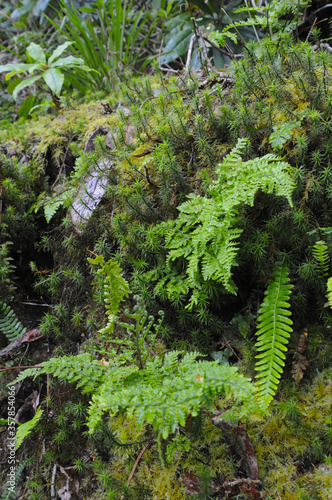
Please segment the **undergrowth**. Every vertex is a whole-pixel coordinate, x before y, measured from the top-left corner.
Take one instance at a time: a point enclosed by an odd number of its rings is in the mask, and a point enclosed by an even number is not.
[[[241,415],[257,455],[261,482],[261,498],[330,499],[331,455],[331,375],[329,368],[332,351],[330,332],[332,316],[326,293],[331,294],[331,203],[332,157],[331,126],[332,55],[305,43],[295,43],[287,33],[276,42],[269,39],[248,46],[245,59],[233,63],[225,73],[211,74],[205,83],[193,76],[166,78],[162,75],[131,80],[126,86],[100,101],[74,106],[54,119],[47,117],[1,132],[1,244],[0,261],[1,301],[6,303],[29,296],[48,305],[39,327],[52,344],[54,358],[49,365],[83,363],[73,378],[88,375],[83,385],[92,391],[93,406],[89,408],[89,397],[70,385],[51,382],[49,399],[43,399],[42,407],[55,413],[51,434],[47,411],[34,429],[46,438],[46,450],[38,449],[34,455],[41,468],[32,469],[37,483],[29,486],[30,496],[46,493],[51,463],[76,469],[86,498],[186,498],[186,477],[199,477],[201,490],[218,499],[218,491],[213,487],[245,474],[238,460],[231,455],[223,434],[210,422],[213,412],[228,410],[237,400],[221,398],[221,388],[212,393],[207,405],[200,403],[175,415],[176,400],[168,407],[168,385],[162,385],[172,351],[186,353],[172,357],[171,373],[192,390],[201,384],[199,368],[255,378],[255,357],[262,351],[263,363],[259,363],[262,405],[270,415],[256,411]],[[87,219],[76,224],[72,209],[74,201],[84,197],[91,172],[98,179],[106,179],[104,193]],[[114,273],[123,268],[123,287],[114,309],[125,299],[125,306],[114,312],[109,294],[111,267]],[[157,392],[164,395],[159,411],[166,410],[169,426],[161,438],[154,434],[165,426],[148,407]],[[141,414],[129,408],[139,386],[144,409]],[[114,358],[118,369],[117,392],[108,392]],[[87,152],[83,148],[98,125],[102,129]],[[163,322],[153,329],[149,316],[157,317],[163,311]],[[266,359],[270,352],[273,370],[266,374]],[[284,317],[273,331],[271,324],[279,313]],[[29,436],[20,449],[29,456]],[[147,444],[130,480],[135,460]],[[182,379],[180,375],[183,360],[189,361]],[[104,265],[112,258],[112,265],[107,272]],[[268,343],[279,342],[278,351]],[[195,360],[187,353],[195,351]]]

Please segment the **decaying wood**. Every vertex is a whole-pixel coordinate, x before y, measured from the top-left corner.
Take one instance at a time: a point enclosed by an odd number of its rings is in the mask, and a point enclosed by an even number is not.
[[[226,421],[223,417],[224,414],[218,414],[212,418],[212,423],[223,431],[224,437],[232,451],[241,459],[242,466],[244,469],[249,479],[259,480],[259,474],[257,461],[252,443],[244,427],[240,424],[235,424],[229,421]]]

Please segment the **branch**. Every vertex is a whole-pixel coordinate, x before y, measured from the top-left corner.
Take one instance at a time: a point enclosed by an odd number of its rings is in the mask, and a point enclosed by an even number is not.
[[[15,369],[20,369],[35,368],[43,368],[43,366],[39,365],[35,365],[37,366],[20,366],[8,367],[0,369],[0,372],[2,372]]]

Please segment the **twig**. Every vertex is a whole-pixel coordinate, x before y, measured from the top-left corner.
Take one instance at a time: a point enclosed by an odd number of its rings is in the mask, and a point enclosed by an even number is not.
[[[232,487],[243,483],[248,484],[260,484],[261,482],[260,480],[256,480],[247,478],[242,478],[244,479],[238,479],[234,481],[230,482],[227,482],[227,481],[223,483],[223,487],[226,488]]]
[[[186,74],[189,70],[189,68],[191,60],[192,54],[195,38],[195,33],[191,38],[188,50],[187,59],[185,69]]]
[[[52,306],[46,303],[41,303],[25,302],[20,302],[21,304],[33,306],[44,307],[52,307]]]
[[[127,487],[128,487],[131,481],[138,464],[144,453],[151,443],[151,439],[149,442],[144,445],[136,460],[131,472],[128,478],[127,483]]]
[[[35,368],[42,368],[44,367],[40,365],[37,365],[33,366],[20,366],[8,367],[0,369],[0,372],[2,372],[15,369],[20,369]]]
[[[228,52],[219,47],[207,37],[203,37],[204,40],[208,42],[211,46],[217,50],[222,54],[232,59],[235,59],[244,58],[244,55],[242,54],[235,54],[231,52]]]
[[[158,96],[151,96],[149,97],[148,97],[144,100],[140,106],[139,110],[140,109],[141,110],[145,103],[150,100],[154,99]]]
[[[53,467],[52,477],[51,484],[51,498],[55,498],[56,497],[55,488],[55,481],[57,468],[57,464],[55,463]]]

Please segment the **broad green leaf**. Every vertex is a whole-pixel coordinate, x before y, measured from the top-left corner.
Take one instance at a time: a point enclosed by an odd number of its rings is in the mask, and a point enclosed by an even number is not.
[[[75,42],[66,42],[64,43],[55,49],[51,56],[50,56],[48,60],[48,64],[53,66],[55,66],[51,63],[60,56],[68,47],[74,43]]]
[[[64,80],[64,76],[59,69],[53,68],[49,68],[51,69],[46,70],[43,75],[42,74],[44,80],[48,86],[52,91],[54,94],[59,95],[61,91]]]
[[[59,59],[52,64],[51,63],[51,67],[65,67],[80,66],[84,64],[84,60],[83,59],[72,56],[67,56],[69,57],[61,58]]]
[[[11,17],[12,20],[14,20],[18,19],[23,16],[31,10],[34,5],[34,1],[32,0],[30,1],[25,3],[25,4],[18,8],[13,11],[10,17]]]
[[[38,62],[34,64],[29,68],[29,73],[32,75],[35,70],[38,69],[42,70],[43,68],[41,63]]]
[[[40,62],[41,63],[46,63],[46,58],[45,54],[40,46],[32,42],[28,47],[26,51],[29,56],[36,61]]]
[[[23,102],[18,111],[18,117],[22,117],[26,119],[28,118],[30,112],[35,104],[36,100],[36,96],[32,94],[30,94]]]
[[[16,100],[18,92],[19,92],[24,88],[31,85],[40,79],[41,79],[42,76],[41,75],[37,75],[22,81],[21,83],[17,85],[13,92],[13,98]]]
[[[16,78],[9,82],[8,86],[7,87],[7,92],[11,94],[12,94],[15,88],[19,83],[23,81],[23,78],[19,77],[16,77]]]
[[[188,49],[191,37],[193,33],[193,29],[186,29],[181,31],[172,37],[167,44],[165,48],[161,57],[161,63],[163,64],[167,63],[176,59],[182,55],[185,54]]]
[[[0,66],[0,75],[1,73],[10,72],[19,72],[28,71],[32,64],[28,63],[9,63],[11,64],[1,65]]]

